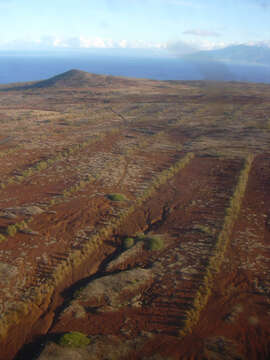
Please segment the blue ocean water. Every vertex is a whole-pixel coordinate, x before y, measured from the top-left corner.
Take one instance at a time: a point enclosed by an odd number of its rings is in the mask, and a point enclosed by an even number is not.
[[[140,78],[145,78],[159,80],[208,80],[257,82],[270,83],[270,66],[248,65],[216,63],[209,63],[191,62],[176,58],[148,58],[95,55],[80,56],[68,55],[63,56],[29,55],[0,55],[0,84],[39,80],[45,79],[72,69],[84,70],[91,73]]]

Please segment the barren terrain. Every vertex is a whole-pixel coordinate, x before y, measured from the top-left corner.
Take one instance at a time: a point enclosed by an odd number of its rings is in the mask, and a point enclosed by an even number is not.
[[[0,360],[50,360],[59,359],[98,360],[259,359],[270,359],[270,86],[262,84],[168,81],[164,82],[93,75],[80,71],[73,70],[45,81],[0,86]],[[71,342],[65,345],[62,336],[71,332]],[[79,344],[71,343],[74,336],[87,341]]]

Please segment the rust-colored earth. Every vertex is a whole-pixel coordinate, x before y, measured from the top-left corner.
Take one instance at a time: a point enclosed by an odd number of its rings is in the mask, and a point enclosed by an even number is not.
[[[0,352],[0,360],[44,360],[149,359],[153,360],[204,359],[270,359],[270,86],[260,84],[197,82],[163,82],[94,75],[74,70],[53,78],[35,83],[0,86]],[[62,335],[76,331],[87,336],[89,344],[63,344]]]

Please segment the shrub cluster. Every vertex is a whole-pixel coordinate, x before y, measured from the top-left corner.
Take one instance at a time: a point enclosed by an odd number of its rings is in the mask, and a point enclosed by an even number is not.
[[[118,202],[125,201],[128,199],[124,196],[126,195],[115,193],[111,193],[113,194],[108,194],[107,196],[109,200]]]
[[[75,331],[64,334],[60,337],[59,342],[58,340],[59,345],[67,347],[83,347],[89,345],[91,341],[86,335],[80,332]]]
[[[164,246],[164,242],[162,238],[159,236],[154,236],[150,237],[146,237],[144,241],[145,243],[145,245],[148,250],[155,251],[161,250]]]
[[[126,237],[123,241],[123,244],[122,245],[125,250],[126,250],[132,247],[135,243],[135,242],[134,238],[130,237]]]
[[[5,241],[6,239],[6,237],[2,234],[0,234],[0,243]]]
[[[13,224],[7,226],[6,230],[6,234],[9,236],[14,236],[18,231],[23,229],[27,227],[27,225],[25,221],[23,221]]]
[[[126,250],[130,248],[136,243],[140,241],[142,241],[144,244],[145,249],[152,251],[154,251],[161,250],[164,246],[164,242],[162,237],[157,235],[153,236],[141,235],[137,235],[136,238],[128,237],[123,240],[123,244],[122,245],[125,250]]]

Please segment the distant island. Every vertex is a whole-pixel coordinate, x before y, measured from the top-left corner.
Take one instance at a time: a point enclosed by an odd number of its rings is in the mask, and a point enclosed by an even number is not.
[[[258,46],[246,45],[243,44],[239,45],[234,45],[230,46],[220,49],[208,51],[200,51],[192,54],[186,55],[182,59],[195,61],[199,62],[203,61],[204,62],[215,61],[227,63],[242,64],[246,64],[253,65],[251,64],[262,65],[266,65],[270,66],[270,48],[265,46]]]

